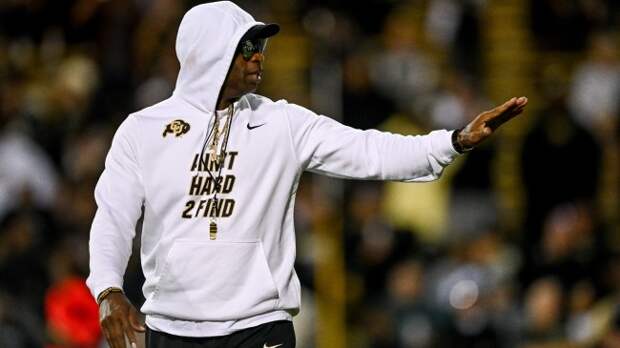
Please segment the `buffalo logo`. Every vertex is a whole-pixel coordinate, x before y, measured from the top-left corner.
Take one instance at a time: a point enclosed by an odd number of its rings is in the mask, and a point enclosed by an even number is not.
[[[167,125],[166,126],[164,131],[162,135],[164,138],[169,133],[173,134],[177,137],[178,137],[186,133],[190,130],[190,125],[186,122],[182,120],[178,119],[177,119]]]

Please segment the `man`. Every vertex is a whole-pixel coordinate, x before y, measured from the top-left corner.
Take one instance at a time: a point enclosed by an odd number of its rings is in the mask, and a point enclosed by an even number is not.
[[[498,108],[480,115],[460,132],[438,131],[416,137],[353,129],[299,106],[253,94],[261,80],[266,39],[279,31],[278,25],[258,23],[248,14],[229,1],[194,6],[184,17],[178,32],[176,50],[181,66],[175,91],[169,99],[130,115],[117,130],[95,193],[98,209],[92,225],[90,245],[91,271],[87,284],[99,302],[103,332],[112,348],[124,347],[126,339],[135,344],[135,331],[145,331],[148,347],[295,347],[295,339],[291,319],[299,310],[300,284],[293,268],[295,253],[293,210],[296,190],[300,176],[304,170],[346,178],[413,181],[427,181],[437,179],[445,167],[462,151],[472,148],[487,137],[502,123],[520,113],[527,102],[526,98],[513,98]],[[141,259],[146,280],[143,289],[146,301],[141,310],[146,316],[146,327],[139,322],[137,311],[122,293],[123,274],[129,257],[136,223],[143,209]]]

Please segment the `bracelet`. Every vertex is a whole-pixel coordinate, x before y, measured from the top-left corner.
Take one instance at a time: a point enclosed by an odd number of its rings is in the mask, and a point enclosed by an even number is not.
[[[453,148],[460,154],[462,154],[470,151],[474,149],[474,146],[469,147],[465,147],[461,145],[458,141],[458,136],[462,130],[462,128],[453,131],[451,138]]]
[[[98,305],[102,302],[105,297],[111,293],[116,293],[114,292],[123,293],[123,290],[117,287],[109,287],[101,292],[97,297],[97,301],[96,301]]]

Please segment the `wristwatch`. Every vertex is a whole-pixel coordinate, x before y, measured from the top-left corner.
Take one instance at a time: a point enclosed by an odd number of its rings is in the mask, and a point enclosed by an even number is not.
[[[457,129],[453,131],[451,138],[452,143],[453,147],[458,153],[462,154],[470,151],[474,149],[474,146],[465,147],[458,142],[458,136],[462,130],[462,127],[461,129]]]

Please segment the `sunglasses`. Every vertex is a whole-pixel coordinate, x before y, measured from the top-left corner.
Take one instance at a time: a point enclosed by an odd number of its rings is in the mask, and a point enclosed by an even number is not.
[[[255,53],[263,53],[265,49],[268,39],[264,38],[259,39],[252,39],[241,41],[237,49],[237,53],[241,53],[243,57],[246,61],[251,59]]]

